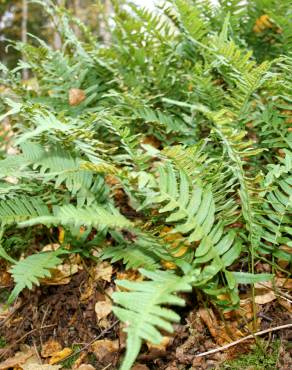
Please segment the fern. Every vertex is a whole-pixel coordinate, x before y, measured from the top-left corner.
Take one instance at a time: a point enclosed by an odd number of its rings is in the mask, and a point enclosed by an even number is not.
[[[32,255],[16,263],[10,270],[11,273],[16,284],[8,299],[8,303],[12,303],[17,297],[22,290],[26,288],[32,289],[33,285],[39,285],[39,280],[43,278],[51,276],[50,269],[54,268],[61,263],[61,258],[60,260],[59,255],[63,253],[62,251],[56,251],[54,252],[45,252]]]
[[[143,267],[149,270],[152,270],[158,267],[157,258],[153,258],[155,257],[149,253],[146,253],[145,250],[138,249],[135,244],[132,248],[127,245],[121,246],[123,245],[119,246],[106,248],[102,254],[102,259],[110,259],[112,263],[122,260],[123,264],[125,265],[126,269],[135,269]]]
[[[26,227],[39,224],[52,225],[60,225],[76,227],[86,226],[87,227],[95,227],[100,229],[107,228],[116,228],[120,229],[125,228],[130,228],[133,226],[131,222],[115,210],[109,211],[98,205],[93,205],[81,208],[77,208],[72,205],[65,205],[55,209],[54,215],[50,215],[30,218],[28,221],[19,222],[19,226]]]
[[[7,225],[23,221],[35,217],[45,217],[50,214],[47,205],[39,198],[32,198],[23,196],[13,199],[0,201],[0,219],[1,225]]]
[[[7,154],[1,140],[0,177],[0,196],[1,256],[11,263],[16,284],[12,299],[24,288],[40,282],[60,261],[59,254],[37,254],[15,262],[18,252],[32,246],[35,239],[46,242],[45,226],[50,227],[50,237],[57,239],[56,230],[61,225],[66,231],[66,243],[87,257],[96,258],[94,250],[98,245],[100,258],[128,269],[138,269],[145,279],[140,282],[116,282],[125,290],[113,294],[116,315],[126,324],[128,343],[123,369],[130,369],[144,340],[159,342],[163,336],[159,330],[171,330],[171,323],[179,320],[178,314],[164,306],[184,303],[176,294],[196,288],[204,297],[227,311],[239,305],[238,284],[251,284],[272,278],[266,274],[255,274],[257,260],[265,259],[275,265],[275,258],[290,260],[291,238],[291,57],[288,53],[291,31],[289,25],[289,1],[220,1],[220,6],[201,0],[167,0],[155,12],[140,8],[127,0],[112,0],[113,10],[110,42],[97,41],[95,36],[66,10],[52,5],[47,8],[48,15],[58,19],[57,26],[63,39],[63,49],[55,50],[34,35],[28,44],[16,42],[12,45],[26,60],[10,70],[1,64],[1,120],[8,120],[14,134],[10,142],[15,154]],[[71,107],[68,95],[71,88],[83,89],[85,100]],[[32,79],[21,81],[22,68],[28,68]],[[80,40],[72,29],[72,24],[80,29]]]
[[[179,321],[179,317],[176,313],[161,306],[166,305],[184,305],[184,300],[176,296],[174,293],[190,291],[192,278],[186,276],[180,277],[168,272],[159,271],[153,272],[141,269],[140,273],[151,281],[145,282],[116,281],[117,285],[130,291],[128,292],[116,292],[112,296],[116,305],[122,307],[114,306],[113,311],[122,321],[127,323],[127,327],[125,330],[127,333],[127,351],[121,369],[122,370],[130,369],[134,362],[140,350],[143,338],[153,343],[159,344],[163,338],[157,329],[159,328],[172,333],[173,329],[170,323]]]
[[[209,262],[210,266],[203,269],[202,280],[205,282],[212,278],[220,271],[229,266],[240,253],[241,248],[239,242],[235,242],[235,233],[231,231],[224,234],[224,222],[216,220],[214,199],[210,187],[205,188],[195,183],[192,187],[188,179],[183,171],[179,171],[179,178],[176,174],[172,166],[167,165],[159,168],[158,194],[149,194],[147,204],[160,204],[165,205],[159,208],[159,213],[168,214],[165,219],[165,223],[175,225],[172,232],[184,234],[187,243],[199,243],[194,254],[194,265],[203,265]]]

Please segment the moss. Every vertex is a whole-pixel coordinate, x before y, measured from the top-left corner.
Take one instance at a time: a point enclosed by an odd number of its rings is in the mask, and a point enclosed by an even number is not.
[[[220,370],[245,370],[243,369],[250,370],[275,370],[278,358],[280,347],[280,341],[278,340],[269,345],[264,354],[258,346],[254,346],[252,352],[245,354],[234,360],[226,363],[220,367]],[[263,347],[265,347],[265,342],[262,342]]]

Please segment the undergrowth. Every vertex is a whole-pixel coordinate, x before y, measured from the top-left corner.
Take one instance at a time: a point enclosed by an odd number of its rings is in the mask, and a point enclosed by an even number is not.
[[[280,348],[281,344],[279,340],[270,343],[269,347],[265,353],[256,345],[249,353],[245,354],[234,360],[226,362],[226,364],[222,365],[219,369],[226,370],[242,370],[246,369],[263,370],[261,369],[273,370],[277,368],[278,361],[279,357]],[[264,346],[267,344],[263,341],[260,342]]]
[[[174,0],[165,2],[155,13],[122,1],[115,1],[110,44],[97,43],[85,26],[81,26],[82,38],[78,40],[71,27],[75,21],[65,9],[48,8],[49,15],[57,14],[59,31],[63,39],[63,49],[55,50],[34,35],[32,44],[14,43],[25,58],[13,71],[1,64],[2,120],[8,119],[13,131],[13,156],[1,150],[0,175],[0,255],[10,263],[15,286],[8,300],[11,304],[25,288],[31,289],[70,253],[79,253],[88,258],[106,259],[114,263],[124,264],[126,269],[139,269],[143,281],[116,281],[118,289],[112,296],[115,303],[114,312],[119,319],[126,323],[127,349],[121,369],[131,369],[144,340],[159,344],[162,338],[161,330],[172,331],[172,323],[181,319],[172,306],[182,306],[185,302],[179,292],[191,293],[194,287],[221,310],[229,310],[239,305],[238,284],[252,284],[273,279],[273,274],[257,273],[256,264],[263,259],[271,261],[275,271],[279,260],[291,261],[292,156],[291,145],[291,81],[292,59],[289,53],[291,42],[291,28],[288,23],[289,1],[221,1],[221,7],[216,8],[207,1]],[[60,243],[60,249],[44,252],[42,248],[49,243]],[[20,73],[23,68],[29,69],[31,78],[23,84]],[[19,259],[19,250],[25,258]]]

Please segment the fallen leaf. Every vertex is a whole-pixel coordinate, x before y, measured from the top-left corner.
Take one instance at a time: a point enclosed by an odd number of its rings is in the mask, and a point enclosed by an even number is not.
[[[70,106],[76,106],[80,104],[81,102],[85,100],[86,96],[84,91],[80,89],[76,88],[71,88],[69,91],[69,102]]]
[[[161,141],[156,138],[156,137],[152,135],[148,135],[143,138],[142,143],[145,144],[150,145],[157,149],[161,146]]]
[[[161,351],[166,351],[166,349],[170,342],[170,337],[164,336],[162,340],[159,344],[154,344],[150,342],[146,342],[146,344],[149,350],[155,349]]]
[[[112,275],[113,271],[113,269],[112,265],[108,262],[100,262],[96,267],[94,271],[94,277],[96,281],[100,279],[109,282],[111,282]]]
[[[278,299],[279,304],[283,307],[290,313],[292,313],[292,305],[288,300],[281,298]]]
[[[51,276],[40,280],[42,284],[49,285],[64,285],[68,284],[71,280],[71,276],[77,273],[81,268],[83,267],[78,265],[78,256],[74,254],[68,258],[70,262],[61,264],[55,268],[50,270],[51,272]],[[52,244],[48,244],[42,248],[42,252],[49,251],[54,251],[60,248],[60,244],[56,243],[50,243]]]
[[[276,299],[276,296],[274,292],[272,291],[268,291],[267,293],[265,290],[263,294],[257,294],[255,297],[255,303],[260,304],[260,305],[265,304],[271,302]]]
[[[31,349],[28,350],[24,352],[20,352],[16,353],[13,357],[8,359],[0,364],[0,370],[6,370],[12,368],[18,367],[26,362],[29,358],[33,356],[35,352]]]
[[[144,277],[139,273],[139,271],[131,269],[128,270],[123,272],[117,272],[116,276],[117,280],[122,280],[139,281],[143,281]],[[118,290],[121,288],[117,287],[119,288]],[[123,290],[122,288],[121,290]]]
[[[60,343],[53,339],[49,339],[42,347],[41,352],[41,356],[44,358],[51,357],[55,353],[62,350],[62,347]]]
[[[21,366],[23,370],[58,370],[63,366],[59,365],[41,364],[37,363],[31,363],[29,364],[25,364]]]
[[[149,367],[143,364],[137,364],[133,366],[132,369],[133,370],[149,370]]]
[[[91,278],[90,277],[86,283],[86,285],[83,289],[82,287],[82,292],[80,296],[79,301],[83,303],[87,301],[94,293],[95,289],[94,288],[93,283]]]
[[[95,370],[95,369],[92,365],[88,364],[82,364],[81,366],[76,369],[77,370]]]
[[[71,276],[75,274],[79,271],[79,267],[78,265],[74,265],[67,263],[65,263],[60,265],[55,269],[51,269],[51,275],[50,277],[45,279],[41,279],[42,284],[49,285],[64,285],[68,284],[71,280]]]
[[[119,344],[117,339],[113,341],[105,339],[106,340],[99,340],[94,342],[91,347],[98,361],[101,361],[106,359],[110,363],[115,354],[119,349]]]
[[[218,321],[212,309],[200,308],[199,310],[199,314],[202,320],[208,328],[210,333],[218,345],[224,345],[245,335],[238,329],[238,325],[237,320],[229,321],[228,322]]]
[[[73,367],[72,365],[72,370],[78,370],[81,365],[82,365],[84,361],[87,356],[87,352],[85,351],[81,352],[78,356],[78,357],[74,362]]]
[[[56,352],[53,355],[49,362],[49,364],[53,365],[69,356],[70,355],[71,355],[73,351],[72,350],[71,348],[64,348],[63,350]]]
[[[42,248],[42,252],[55,251],[60,248],[60,244],[58,243],[51,243],[46,245]]]
[[[95,309],[96,315],[98,320],[100,320],[108,316],[112,311],[112,305],[111,301],[107,300],[108,301],[100,301],[95,304]]]

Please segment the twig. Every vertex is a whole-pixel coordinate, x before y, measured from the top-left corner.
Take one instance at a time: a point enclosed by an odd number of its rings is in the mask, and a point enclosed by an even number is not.
[[[88,343],[83,347],[77,351],[62,359],[55,364],[57,364],[62,362],[80,353],[85,350],[89,347],[97,340],[104,336],[107,332],[114,328],[119,322],[119,320],[117,320],[108,328],[102,331],[99,335],[95,337]]]
[[[42,327],[30,330],[29,332],[25,334],[11,345],[7,348],[6,348],[4,352],[0,354],[0,357],[3,357],[9,350],[11,348],[16,344],[22,341],[28,336],[34,332],[38,331],[51,327],[56,326],[56,324],[51,324]]]
[[[205,352],[204,352],[194,356],[197,358],[198,357],[202,357],[222,351],[223,351],[238,344],[243,342],[249,339],[254,339],[255,336],[259,336],[268,333],[284,329],[292,328],[292,323],[290,324],[288,324],[272,328],[267,329],[247,336],[238,340],[221,347]]]

